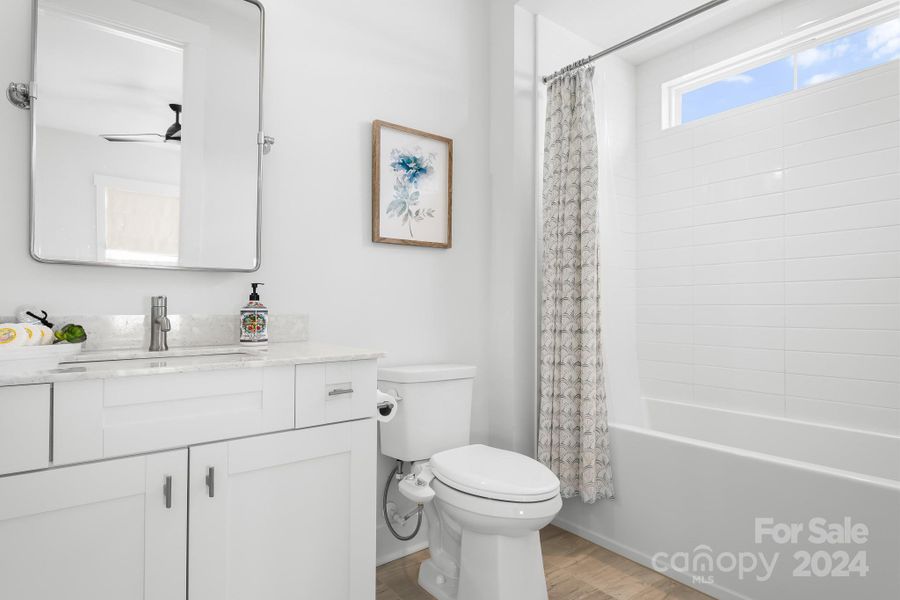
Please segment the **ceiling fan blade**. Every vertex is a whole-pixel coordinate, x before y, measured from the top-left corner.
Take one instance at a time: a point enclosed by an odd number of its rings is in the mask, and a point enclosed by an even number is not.
[[[132,142],[155,143],[165,142],[164,136],[156,133],[138,133],[136,134],[101,134],[101,137],[110,142]]]
[[[149,143],[157,143],[172,142],[177,144],[181,144],[181,128],[180,117],[182,110],[182,105],[173,103],[168,106],[175,114],[175,121],[167,130],[165,135],[157,133],[104,134],[99,136],[110,142],[126,142]]]

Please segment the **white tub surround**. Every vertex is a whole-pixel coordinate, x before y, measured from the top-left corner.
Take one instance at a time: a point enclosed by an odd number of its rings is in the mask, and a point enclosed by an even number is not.
[[[375,401],[377,352],[305,343],[271,344],[267,350],[248,350],[238,347],[190,348],[154,353],[133,350],[88,352],[58,369],[0,379],[0,574],[5,594],[18,598],[69,598],[75,600],[138,600],[275,598],[300,589],[311,596],[351,600],[374,597],[375,525],[370,503],[374,495],[376,458]]]
[[[789,0],[661,55],[638,66],[637,126],[638,130],[638,351],[642,397],[898,435],[900,430],[900,129],[897,96],[900,86],[900,70],[894,61],[674,127],[662,128],[660,89],[666,82],[798,32],[807,24],[826,21],[872,2],[860,0],[810,2]]]

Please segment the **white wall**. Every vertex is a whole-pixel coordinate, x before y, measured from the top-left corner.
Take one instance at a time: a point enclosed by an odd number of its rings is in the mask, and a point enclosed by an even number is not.
[[[676,401],[895,434],[900,433],[900,163],[898,117],[898,71],[896,62],[673,128],[660,130],[660,83],[784,36],[805,22],[834,16],[866,2],[808,2],[790,1],[715,32],[641,65],[638,70],[639,138],[638,334],[642,394],[647,398]]]
[[[600,203],[601,302],[607,399],[610,421],[628,424],[644,424],[644,410],[639,398],[636,328],[636,251],[637,209],[636,104],[635,69],[631,64],[613,55],[597,61],[595,74],[596,114],[599,134],[601,175]]]
[[[636,282],[635,278],[636,212],[635,70],[631,64],[615,56],[608,56],[595,63],[594,85],[600,171],[600,229],[602,338],[604,349],[607,398],[610,420],[624,423],[643,424],[643,412],[639,397],[636,356]],[[546,75],[569,63],[595,52],[598,48],[548,19],[537,17],[536,65],[539,75]],[[537,97],[537,129],[542,153],[546,104],[545,86],[540,85]]]
[[[534,17],[515,6],[515,0],[497,0],[490,3],[490,108],[491,222],[489,332],[491,343],[490,371],[483,380],[488,387],[492,445],[533,455],[535,442],[536,388],[535,248],[534,143]]]
[[[490,317],[492,358],[489,382],[492,445],[534,455],[538,391],[539,290],[537,284],[540,229],[539,215],[545,93],[539,77],[596,50],[590,43],[548,20],[536,16],[510,0],[491,2],[491,113],[492,229]],[[594,83],[599,102],[610,109],[600,117],[599,132],[612,138],[608,151],[601,154],[604,190],[601,206],[603,273],[604,344],[607,357],[607,385],[611,418],[632,422],[641,419],[636,369],[634,253],[635,212],[634,81],[633,67],[615,57],[598,64]]]
[[[310,313],[311,339],[381,349],[388,354],[383,364],[434,361],[471,362],[487,373],[488,292],[491,212],[488,161],[488,6],[479,0],[433,3],[399,0],[390,6],[361,0],[316,3],[267,0],[266,129],[278,138],[276,148],[265,159],[262,266],[256,274],[225,274],[43,265],[28,257],[28,113],[0,103],[0,172],[3,233],[0,250],[3,278],[0,314],[11,314],[25,302],[64,314],[144,314],[151,294],[168,294],[170,311],[181,314],[235,313],[246,300],[250,281],[263,281],[262,298],[273,312]],[[454,247],[448,250],[377,245],[370,243],[370,123],[379,118],[454,138]],[[30,78],[30,0],[11,0],[0,3],[0,71],[7,80],[26,81]],[[473,410],[474,439],[487,439],[487,397],[479,379]],[[382,544],[382,554],[396,549]]]

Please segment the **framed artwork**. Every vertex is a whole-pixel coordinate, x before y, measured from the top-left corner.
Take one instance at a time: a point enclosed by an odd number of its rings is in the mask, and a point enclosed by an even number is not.
[[[372,242],[443,248],[450,248],[452,227],[452,139],[390,123],[377,120],[373,122],[372,207]]]

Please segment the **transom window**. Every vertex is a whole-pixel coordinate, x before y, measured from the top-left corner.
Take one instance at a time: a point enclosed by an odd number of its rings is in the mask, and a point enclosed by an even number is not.
[[[752,51],[683,76],[663,84],[663,128],[676,126],[779,95],[825,82],[900,58],[900,20],[895,0],[886,0],[827,22],[810,27],[799,33]]]

